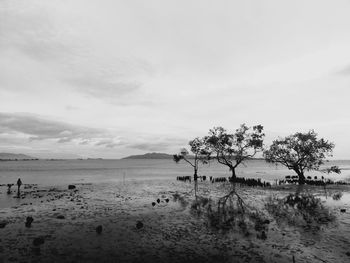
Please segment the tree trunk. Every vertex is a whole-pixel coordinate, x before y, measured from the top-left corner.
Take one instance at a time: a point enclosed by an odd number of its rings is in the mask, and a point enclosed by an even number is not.
[[[194,183],[195,197],[197,201],[197,196],[198,184],[197,179],[198,181],[197,168],[195,168],[194,171]]]
[[[194,172],[194,181],[197,181],[198,179],[197,170],[195,167]]]
[[[232,178],[231,176],[231,181],[234,182],[236,181],[236,177],[235,168],[232,168],[231,166]]]
[[[298,173],[299,179],[299,185],[304,185],[305,183],[305,177],[303,173],[304,172],[300,172]]]
[[[303,170],[301,170],[297,167],[294,167],[293,169],[297,174],[299,178],[298,181],[299,185],[304,185],[305,183],[305,178]]]

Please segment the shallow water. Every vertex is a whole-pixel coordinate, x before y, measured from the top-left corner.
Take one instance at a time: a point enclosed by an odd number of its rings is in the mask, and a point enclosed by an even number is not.
[[[39,186],[61,186],[70,184],[89,183],[97,183],[120,182],[133,180],[138,181],[142,180],[167,179],[175,180],[177,176],[192,175],[193,171],[187,163],[181,162],[177,164],[171,160],[139,160],[126,159],[122,160],[59,160],[51,161],[47,160],[31,161],[14,161],[0,162],[0,185],[15,184],[19,177],[24,184],[36,184]],[[271,165],[261,160],[251,160],[240,166],[237,170],[237,176],[256,178],[272,182],[277,179],[282,179],[286,175],[294,174],[282,166]],[[219,177],[226,177],[230,176],[230,172],[227,167],[214,162],[200,167],[199,174],[208,176]],[[15,205],[21,201],[6,193],[8,187],[4,186],[0,188],[0,207],[9,207]],[[341,175],[333,175],[327,177],[335,179],[350,179],[350,161],[339,161],[337,162],[330,162],[328,166],[337,165],[344,169]],[[317,172],[307,174],[313,176],[318,176],[325,175]],[[17,187],[12,187],[14,193]]]
[[[181,162],[177,164],[171,160],[137,160],[126,159],[122,160],[60,160],[50,161],[46,160],[32,161],[20,161],[0,162],[0,184],[15,183],[20,176],[24,184],[36,184],[45,186],[62,185],[73,183],[94,183],[129,180],[162,179],[176,178],[177,176],[192,175],[193,171],[187,163]],[[251,160],[238,167],[237,172],[237,176],[251,177],[269,181],[273,181],[277,179],[282,179],[286,175],[291,175],[294,173],[282,166],[271,165],[261,160]],[[214,177],[230,176],[230,172],[227,167],[214,162],[200,167],[199,174]],[[328,178],[345,180],[350,178],[350,161],[334,161],[327,163],[327,166],[339,165],[343,170],[341,175],[327,175],[317,172],[310,172],[305,175],[322,177],[322,175]]]

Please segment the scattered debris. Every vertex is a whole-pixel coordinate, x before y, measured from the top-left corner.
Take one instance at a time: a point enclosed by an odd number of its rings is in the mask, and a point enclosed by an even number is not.
[[[333,200],[337,200],[336,201],[340,200],[343,194],[341,192],[337,192],[339,193],[336,193],[332,196]]]
[[[266,231],[262,231],[262,232],[257,234],[257,238],[260,239],[265,240],[267,237],[266,233],[264,232]]]
[[[38,237],[33,240],[33,244],[34,246],[38,246],[44,244],[44,238],[42,237]]]
[[[9,223],[6,221],[0,221],[0,228],[5,228],[5,226]]]
[[[136,226],[137,229],[139,229],[143,228],[143,223],[141,221],[137,221]]]
[[[30,228],[33,221],[34,221],[33,217],[29,216],[26,218],[26,221],[25,226],[28,228]]]
[[[97,234],[101,234],[102,232],[102,225],[100,225],[96,227],[96,230]]]
[[[266,219],[261,223],[266,224],[270,224],[270,220],[268,219]]]

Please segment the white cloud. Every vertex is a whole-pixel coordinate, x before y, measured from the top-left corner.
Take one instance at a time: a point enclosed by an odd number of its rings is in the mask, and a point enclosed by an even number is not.
[[[338,145],[347,143],[346,132],[350,132],[350,126],[346,123],[348,109],[346,99],[349,95],[350,36],[348,32],[350,24],[350,2],[343,0],[335,2],[325,1],[203,1],[188,0],[171,2],[158,0],[145,1],[85,0],[5,0],[0,2],[0,111],[5,113],[24,112],[37,116],[46,116],[56,123],[75,124],[72,132],[63,124],[49,137],[45,128],[30,136],[44,139],[30,141],[30,147],[44,153],[57,145],[62,152],[80,154],[86,156],[99,154],[110,157],[122,156],[136,151],[157,149],[171,152],[193,137],[205,135],[209,128],[220,125],[232,130],[244,122],[251,125],[262,123],[266,129],[283,134],[293,133],[297,130],[313,128],[321,134],[325,134]],[[343,123],[340,127],[344,133],[331,133],[331,122]],[[7,147],[16,147],[27,138],[18,138],[6,142]],[[348,150],[343,147],[337,152],[338,158],[350,157]],[[30,134],[27,126],[20,129],[23,134]],[[75,127],[89,127],[86,133]],[[103,131],[103,136],[92,131]]]

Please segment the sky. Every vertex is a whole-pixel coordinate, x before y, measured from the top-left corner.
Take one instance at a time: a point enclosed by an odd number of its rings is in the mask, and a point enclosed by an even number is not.
[[[350,159],[350,0],[269,1],[249,0],[242,1],[174,0],[121,1],[111,0],[0,0],[0,152],[23,153],[42,158],[70,158],[85,157],[119,158],[132,154],[151,152],[176,153],[193,138],[206,135],[213,126],[222,126],[232,132],[244,122],[249,126],[263,124],[266,135],[266,146],[277,137],[314,129],[319,135],[335,143],[334,159]]]

